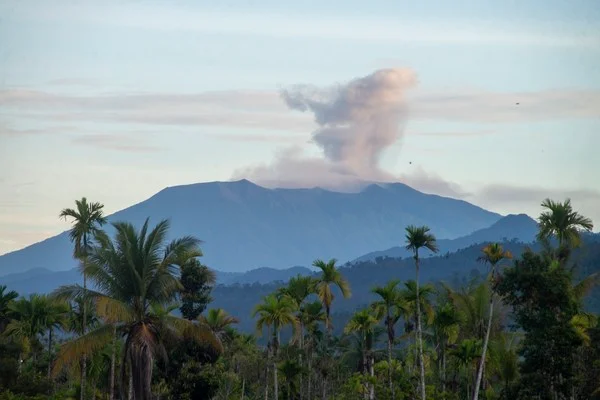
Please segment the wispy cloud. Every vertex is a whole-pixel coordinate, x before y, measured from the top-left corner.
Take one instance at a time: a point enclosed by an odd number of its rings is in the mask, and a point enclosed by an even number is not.
[[[163,150],[159,147],[147,143],[147,141],[136,138],[123,134],[89,134],[72,137],[72,143],[90,146],[102,149],[127,152],[140,152],[144,153],[149,152],[157,152]]]
[[[316,127],[310,116],[291,112],[280,99],[277,91],[237,91],[203,92],[195,94],[160,93],[127,93],[90,96],[77,96],[22,89],[0,90],[0,103],[6,116],[25,116],[32,119],[62,121],[119,122],[152,125],[182,125],[231,126],[302,132],[309,132]],[[410,120],[488,123],[517,123],[558,120],[572,118],[600,118],[600,90],[559,89],[550,91],[505,93],[485,91],[465,91],[425,92],[416,90],[407,100]],[[474,132],[454,132],[454,136],[474,135]],[[447,133],[425,132],[426,135],[451,135]],[[481,130],[476,134],[488,134],[491,130]]]

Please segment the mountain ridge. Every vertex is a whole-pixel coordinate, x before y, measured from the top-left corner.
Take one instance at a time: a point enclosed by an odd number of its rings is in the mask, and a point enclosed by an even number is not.
[[[453,252],[472,245],[487,242],[500,242],[515,241],[525,243],[530,243],[534,241],[538,230],[538,226],[537,222],[526,214],[510,214],[503,217],[487,228],[483,228],[461,237],[454,239],[437,239],[439,253]],[[373,260],[379,257],[390,257],[395,258],[412,256],[411,253],[401,246],[394,246],[385,250],[370,252],[352,261],[352,263]]]
[[[229,182],[218,181],[175,186],[163,189],[147,199],[108,216],[109,221],[125,220],[139,227],[149,216],[153,225],[163,218],[171,221],[170,236],[194,235],[203,241],[204,261],[214,269],[231,272],[246,271],[262,267],[285,268],[297,265],[310,265],[315,258],[351,260],[376,248],[391,246],[401,240],[403,227],[410,224],[428,225],[439,238],[456,238],[488,226],[500,219],[500,215],[464,201],[422,193],[402,183],[368,185],[358,192],[347,193],[331,191],[320,188],[300,189],[266,189],[247,180]],[[0,257],[0,276],[36,268],[46,268],[54,271],[67,270],[76,266],[76,261],[71,258],[72,248],[67,233],[63,233]]]

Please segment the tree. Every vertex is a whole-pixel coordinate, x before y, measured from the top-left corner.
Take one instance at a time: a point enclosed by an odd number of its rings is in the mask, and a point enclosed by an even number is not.
[[[459,326],[462,320],[461,315],[452,303],[448,302],[440,305],[436,308],[432,323],[433,338],[437,343],[438,357],[438,369],[439,369],[442,392],[446,391],[446,359],[448,347],[456,342],[460,331]]]
[[[52,353],[53,335],[54,330],[58,329],[62,330],[68,326],[68,316],[69,308],[66,302],[50,298],[46,296],[42,296],[44,304],[43,305],[46,311],[42,323],[43,327],[48,331],[48,366],[47,375],[49,380],[51,377],[51,369],[53,357]]]
[[[14,300],[18,298],[18,293],[15,291],[6,291],[7,287],[4,285],[0,285],[0,333],[2,333],[10,320],[9,315],[10,309],[10,305]]]
[[[230,315],[224,310],[220,308],[216,308],[208,311],[206,316],[202,315],[198,317],[199,322],[211,331],[222,343],[231,338],[231,325],[238,323],[238,319]]]
[[[324,322],[326,318],[321,301],[315,301],[308,303],[304,303],[300,309],[298,318],[302,327],[307,330],[307,336],[308,340],[306,341],[307,359],[307,373],[308,377],[307,388],[307,398],[311,400],[312,384],[312,377],[313,355],[315,347],[317,341],[317,337],[320,333],[319,328],[319,323]]]
[[[149,231],[147,219],[139,231],[128,223],[120,222],[112,224],[116,233],[113,241],[102,231],[96,238],[98,246],[94,247],[85,266],[85,272],[96,285],[100,291],[87,290],[88,297],[94,301],[98,314],[106,323],[61,347],[55,368],[57,371],[72,362],[82,353],[93,352],[110,342],[115,328],[125,339],[121,369],[121,391],[128,386],[128,368],[130,368],[131,389],[133,400],[151,399],[151,382],[154,359],[165,355],[165,341],[187,338],[209,344],[218,351],[222,351],[222,346],[213,333],[199,324],[161,312],[157,313],[155,305],[168,306],[181,288],[176,276],[177,266],[184,255],[190,258],[200,255],[198,239],[188,236],[166,242],[169,224],[165,219]],[[78,285],[68,285],[57,289],[54,294],[59,298],[75,299],[82,296],[83,288]]]
[[[393,399],[395,399],[395,393],[393,385],[392,372],[392,353],[395,337],[395,326],[398,321],[407,311],[407,304],[398,288],[399,280],[392,280],[384,286],[379,286],[371,290],[373,294],[378,295],[380,299],[372,304],[373,307],[380,319],[384,317],[384,323],[386,327],[388,340],[388,384]]]
[[[417,307],[417,331],[419,354],[421,396],[422,400],[426,400],[425,383],[425,376],[423,350],[422,335],[421,317],[419,295],[419,269],[420,265],[419,250],[425,248],[435,253],[438,249],[435,236],[430,233],[430,229],[426,226],[418,227],[411,225],[406,228],[406,249],[413,252],[415,261],[416,281],[416,295],[417,299],[416,303]]]
[[[214,272],[206,266],[201,264],[196,258],[188,258],[181,266],[181,272],[180,281],[182,288],[180,292],[181,300],[182,304],[180,310],[184,318],[191,320],[196,320],[206,308],[212,299],[210,293],[216,281],[216,276]]]
[[[66,303],[56,300],[45,295],[33,294],[26,298],[22,298],[9,304],[9,314],[11,318],[11,322],[6,326],[6,334],[20,341],[25,352],[29,350],[32,342],[39,341],[38,336],[48,332],[48,358],[50,363],[52,359],[52,334],[54,329],[66,327],[68,308]]]
[[[93,238],[100,232],[100,227],[107,221],[103,214],[103,204],[96,202],[89,203],[84,196],[81,200],[76,200],[76,209],[66,208],[59,213],[59,218],[66,220],[70,218],[72,221],[72,227],[69,232],[69,236],[74,245],[74,250],[73,254],[75,258],[80,260],[84,267],[83,280],[83,295],[86,295],[87,283],[87,277],[85,272],[85,268],[88,254],[91,248]],[[86,362],[87,364],[86,355],[82,354],[82,361],[83,364],[81,374],[81,400],[85,399]],[[87,309],[86,311],[84,302],[83,317],[84,324],[83,330],[84,334],[86,330],[85,322]]]
[[[378,320],[371,312],[368,308],[355,313],[346,326],[344,330],[345,333],[358,333],[361,338],[362,349],[363,353],[362,355],[363,375],[369,375],[373,380],[374,374],[374,363],[373,350],[375,335],[375,327],[377,326]],[[374,384],[370,383],[368,386],[368,398],[371,400],[375,399],[374,388]]]
[[[490,278],[492,282],[495,280],[496,267],[501,262],[512,258],[512,254],[508,251],[505,251],[499,243],[491,243],[482,249],[483,254],[478,260],[490,265]],[[494,296],[492,291],[489,297],[489,310],[487,326],[482,350],[482,354],[478,368],[476,381],[474,389],[473,400],[477,400],[479,395],[479,391],[482,379],[487,349],[489,341],[490,333],[492,326],[492,321],[494,306]]]
[[[559,398],[570,398],[574,384],[574,372],[573,361],[576,350],[583,342],[573,323],[573,317],[579,313],[579,303],[574,293],[571,273],[557,263],[551,254],[536,254],[529,250],[522,254],[521,260],[516,260],[513,267],[506,269],[496,284],[496,291],[504,298],[504,302],[512,306],[515,322],[524,330],[524,338],[521,344],[520,354],[522,358],[520,368],[522,378],[518,393],[524,398],[539,396],[544,399]]]
[[[271,332],[272,336],[270,340],[270,345],[272,349],[273,361],[274,383],[274,394],[275,400],[278,400],[278,388],[277,365],[276,359],[278,352],[280,341],[280,329],[287,325],[291,325],[295,332],[298,323],[295,314],[295,305],[289,297],[285,296],[278,297],[274,295],[269,295],[263,298],[263,303],[257,305],[254,311],[254,317],[258,316],[256,323],[256,328],[259,333],[265,328]]]
[[[338,287],[344,298],[350,297],[351,293],[348,281],[343,276],[336,266],[337,259],[331,259],[326,263],[322,260],[316,260],[313,262],[313,266],[321,269],[321,276],[317,278],[316,289],[317,294],[325,309],[326,318],[325,322],[327,330],[331,335],[332,328],[330,315],[331,313],[331,306],[335,297],[332,290],[334,286]]]
[[[554,201],[550,199],[545,199],[541,205],[546,211],[542,212],[539,218],[539,226],[538,239],[542,240],[546,240],[552,237],[556,237],[559,243],[559,247],[566,246],[573,247],[577,247],[581,244],[580,231],[591,231],[593,228],[592,220],[579,214],[579,213],[573,210],[570,199],[566,199],[563,203]]]

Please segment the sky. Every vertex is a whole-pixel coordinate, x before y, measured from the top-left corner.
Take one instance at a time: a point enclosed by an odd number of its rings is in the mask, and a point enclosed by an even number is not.
[[[595,0],[521,0],[331,1],[173,1],[0,0],[0,254],[13,251],[68,229],[68,224],[58,219],[59,211],[83,196],[103,203],[108,214],[140,202],[166,187],[199,182],[247,178],[266,187],[328,187],[335,190],[353,190],[353,183],[365,181],[401,181],[425,192],[459,198],[500,213],[526,213],[536,218],[543,198],[571,199],[576,210],[600,223],[600,9]]]

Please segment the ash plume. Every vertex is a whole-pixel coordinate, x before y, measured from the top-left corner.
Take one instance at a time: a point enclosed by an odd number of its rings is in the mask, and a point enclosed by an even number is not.
[[[370,181],[386,181],[394,178],[380,168],[381,157],[385,150],[401,139],[406,115],[404,95],[407,90],[416,84],[416,75],[410,69],[394,68],[378,70],[367,76],[354,79],[346,83],[326,88],[320,88],[309,85],[297,85],[282,91],[281,96],[290,109],[313,114],[317,128],[312,134],[311,140],[322,152],[322,158],[302,156],[301,151],[290,149],[279,154],[273,163],[238,171],[236,175],[244,176],[261,184],[270,186],[291,187],[319,186],[338,189]]]

